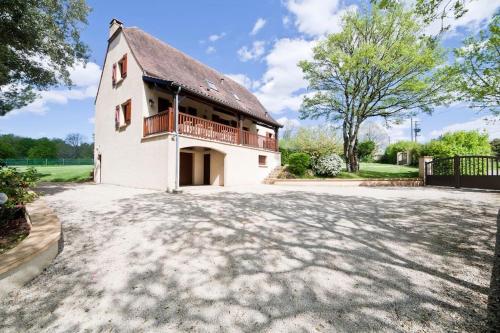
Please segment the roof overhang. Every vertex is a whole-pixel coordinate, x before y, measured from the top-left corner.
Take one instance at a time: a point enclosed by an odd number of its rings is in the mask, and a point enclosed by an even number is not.
[[[178,90],[176,89],[170,89],[181,87],[182,90],[186,91],[190,94],[202,99],[234,111],[238,113],[241,113],[248,117],[250,117],[257,121],[261,124],[266,126],[277,127],[283,127],[283,125],[269,121],[248,113],[243,110],[235,108],[231,106],[216,100],[192,90],[185,86],[174,81],[161,79],[147,75],[143,75],[143,81],[146,82],[164,86],[173,92]]]

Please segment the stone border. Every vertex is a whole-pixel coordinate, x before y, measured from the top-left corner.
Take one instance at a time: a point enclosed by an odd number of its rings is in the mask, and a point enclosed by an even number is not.
[[[41,273],[52,261],[58,255],[59,242],[61,235],[61,224],[54,212],[41,198],[26,206],[31,226],[31,230],[29,235],[20,243],[15,247],[0,256],[0,296],[4,296],[11,291],[20,287]]]
[[[424,186],[422,178],[398,178],[396,179],[270,179],[268,184],[281,185],[315,185],[338,186],[366,186],[370,187],[393,186],[411,187]]]

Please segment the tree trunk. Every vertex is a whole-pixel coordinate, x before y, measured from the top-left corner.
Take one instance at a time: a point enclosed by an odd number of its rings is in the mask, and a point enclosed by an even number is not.
[[[358,172],[359,170],[359,163],[357,153],[357,138],[352,138],[352,139],[348,141],[347,150],[346,161],[347,159],[347,171],[350,172]]]
[[[357,147],[357,138],[359,130],[360,124],[358,119],[355,120],[356,124],[353,126],[354,119],[352,119],[350,124],[345,121],[343,125],[344,149],[344,155],[346,159],[346,170],[349,172],[359,172],[359,165]]]

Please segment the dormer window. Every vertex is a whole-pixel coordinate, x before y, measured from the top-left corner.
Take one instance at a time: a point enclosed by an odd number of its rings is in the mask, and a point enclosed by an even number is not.
[[[122,79],[126,77],[127,75],[127,54],[125,54],[120,60],[118,63],[118,66],[120,74]]]
[[[215,84],[211,81],[207,79],[206,81],[208,86],[208,88],[213,90],[218,91],[218,90]]]

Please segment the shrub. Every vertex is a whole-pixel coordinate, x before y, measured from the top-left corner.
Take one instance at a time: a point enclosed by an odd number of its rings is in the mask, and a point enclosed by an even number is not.
[[[302,127],[287,137],[280,140],[280,147],[290,152],[302,152],[308,154],[312,159],[333,153],[341,153],[343,149],[342,147],[342,143],[335,128],[327,125],[321,125],[323,126],[307,127]]]
[[[488,134],[477,131],[459,131],[455,132],[450,132],[443,135],[437,139],[432,140],[423,147],[423,155],[432,156],[435,158],[444,157],[451,157],[457,155],[491,155],[491,147],[488,138]]]
[[[294,174],[297,175],[301,176],[305,174],[306,169],[310,167],[310,156],[304,153],[291,153],[288,159],[288,170]]]
[[[387,147],[384,154],[382,158],[382,162],[392,164],[397,164],[397,153],[400,152],[410,151],[412,158],[412,164],[418,164],[418,159],[422,154],[422,145],[416,142],[408,141],[400,141],[395,143],[388,146]]]
[[[26,172],[21,172],[14,168],[10,167],[2,167],[0,170],[0,192],[5,193],[8,197],[8,199],[4,206],[7,209],[22,205],[31,201],[36,197],[36,194],[30,190],[40,178],[40,174],[33,168],[29,168]]]
[[[500,139],[498,138],[494,139],[490,142],[492,152],[493,152],[495,156],[500,157]]]
[[[344,162],[341,157],[336,154],[329,154],[331,155],[326,155],[318,158],[314,161],[313,166],[314,171],[317,175],[322,176],[332,177],[336,176],[341,172]]]
[[[367,141],[360,142],[357,147],[358,151],[358,155],[361,161],[366,161],[366,162],[374,160],[373,159],[373,154],[375,150],[376,146],[376,142],[369,140],[365,140]]]
[[[285,148],[280,147],[279,150],[281,154],[281,165],[283,166],[288,164],[289,162],[289,157],[293,152],[292,150]]]

